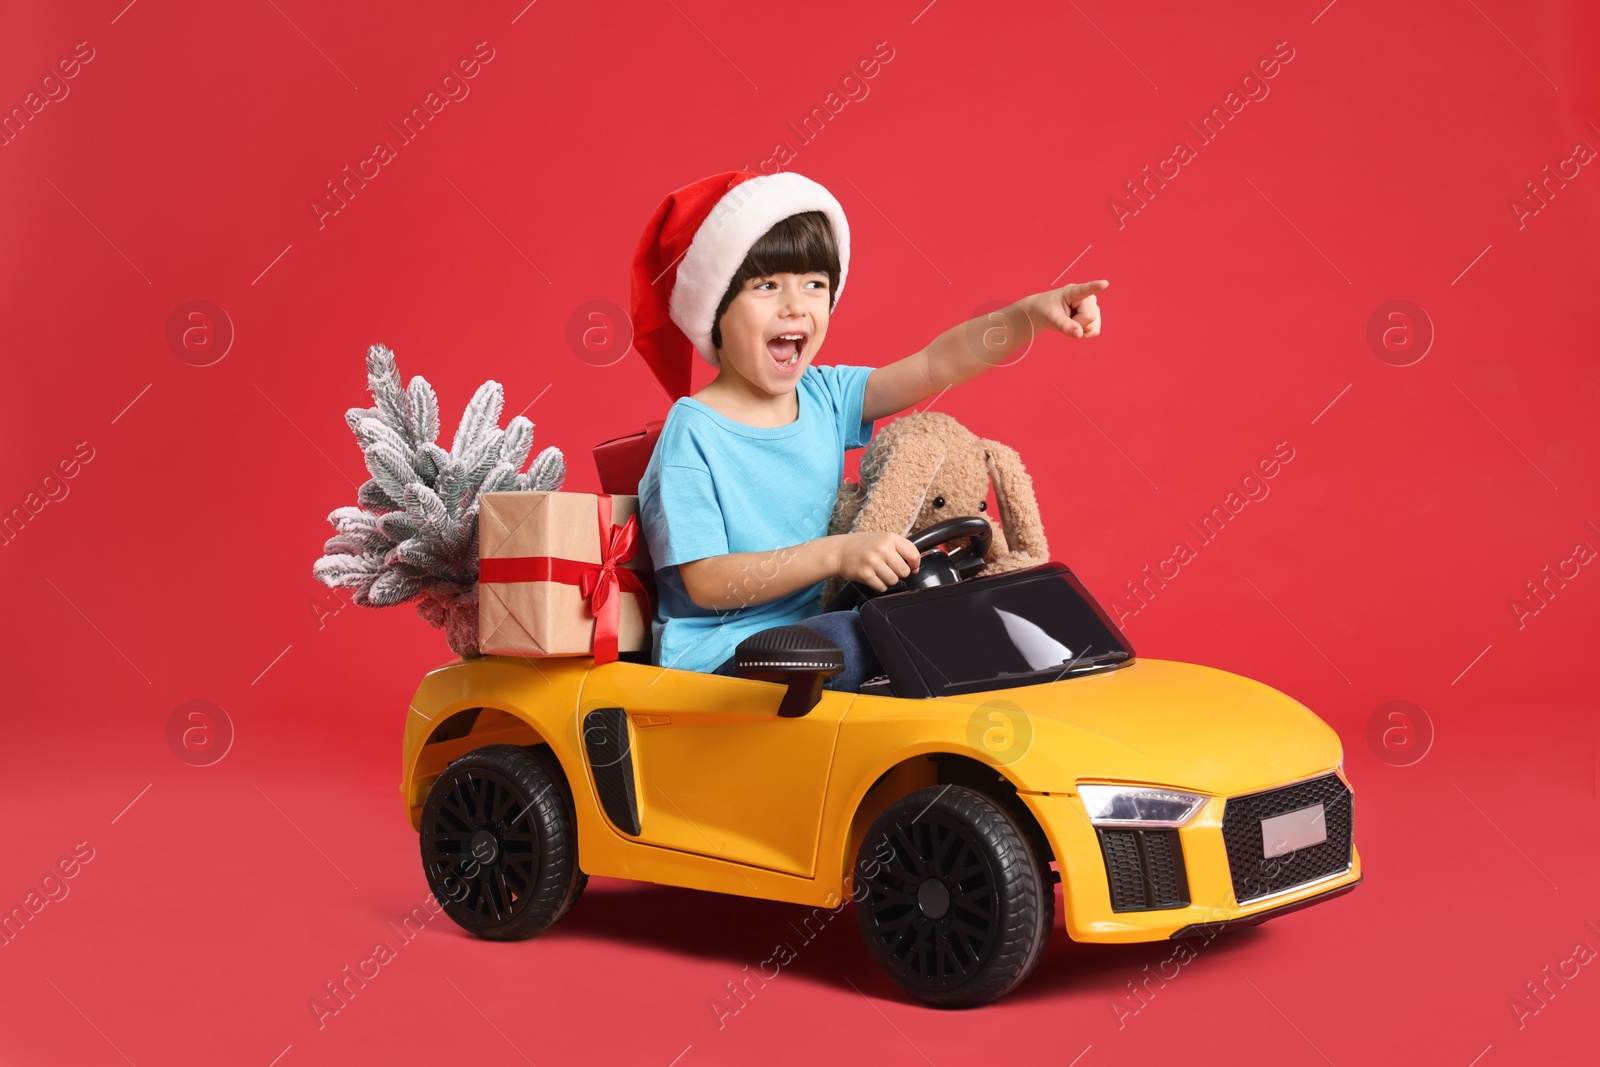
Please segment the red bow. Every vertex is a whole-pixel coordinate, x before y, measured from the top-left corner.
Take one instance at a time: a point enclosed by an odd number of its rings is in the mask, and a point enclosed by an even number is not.
[[[584,572],[579,579],[579,592],[589,600],[590,612],[595,619],[594,656],[597,665],[617,660],[620,619],[620,604],[617,598],[619,586],[643,593],[644,587],[636,574],[618,565],[635,556],[638,531],[637,515],[631,515],[621,528],[611,522],[611,495],[599,494],[597,506],[601,560],[599,567]]]
[[[597,665],[612,662],[618,658],[620,618],[620,591],[640,594],[644,598],[645,616],[649,617],[649,591],[639,574],[620,565],[632,559],[637,551],[638,528],[637,515],[631,515],[622,527],[612,524],[612,497],[605,493],[597,497],[597,515],[599,527],[600,563],[590,563],[545,556],[482,559],[480,563],[480,582],[503,583],[550,581],[576,585],[587,602],[595,624],[593,643],[594,660]]]

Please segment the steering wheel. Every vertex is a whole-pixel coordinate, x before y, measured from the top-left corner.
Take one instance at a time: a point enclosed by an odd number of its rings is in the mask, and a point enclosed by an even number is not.
[[[952,583],[974,577],[983,569],[994,531],[987,519],[981,516],[966,516],[945,520],[911,535],[909,539],[921,555],[919,569],[881,592],[848,581],[838,592],[828,606],[827,611],[848,610],[864,599]],[[965,537],[968,543],[948,554],[936,546]]]

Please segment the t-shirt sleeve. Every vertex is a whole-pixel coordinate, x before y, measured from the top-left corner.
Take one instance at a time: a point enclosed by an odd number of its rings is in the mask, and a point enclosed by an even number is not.
[[[874,368],[863,366],[830,365],[814,367],[837,415],[840,436],[845,449],[865,446],[870,440],[873,430],[873,423],[862,419],[866,384]]]
[[[659,474],[659,490],[662,521],[655,535],[664,543],[660,556],[652,560],[655,567],[671,566],[703,558],[727,554],[729,550],[725,522],[709,470],[701,466],[668,464],[661,467]]]

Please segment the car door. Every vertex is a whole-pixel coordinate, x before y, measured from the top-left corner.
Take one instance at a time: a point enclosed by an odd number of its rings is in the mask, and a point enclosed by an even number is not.
[[[625,834],[649,844],[804,876],[812,875],[822,810],[839,725],[856,694],[824,691],[820,701],[805,717],[780,718],[776,710],[786,687],[780,684],[616,661],[589,672],[580,699],[580,723],[595,784],[611,822]]]

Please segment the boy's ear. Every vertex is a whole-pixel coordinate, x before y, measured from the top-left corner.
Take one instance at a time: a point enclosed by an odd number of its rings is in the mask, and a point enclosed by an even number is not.
[[[996,496],[1004,539],[1010,554],[1045,560],[1049,559],[1049,550],[1031,480],[1017,452],[1010,447],[988,439],[980,438]]]
[[[871,531],[894,532],[908,537],[934,478],[947,457],[944,444],[929,435],[907,434],[873,456],[871,478],[864,471],[862,483],[869,492],[853,526],[856,532]]]

